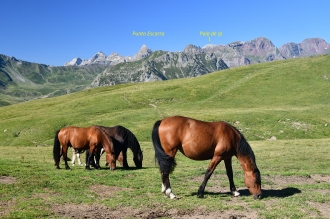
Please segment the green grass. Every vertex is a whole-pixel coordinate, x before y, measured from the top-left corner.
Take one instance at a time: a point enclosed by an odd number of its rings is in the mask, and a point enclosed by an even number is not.
[[[227,194],[229,185],[223,163],[220,164],[211,178],[206,188],[206,195],[204,199],[197,199],[196,194],[209,161],[193,161],[180,154],[176,156],[178,165],[171,175],[171,185],[174,192],[180,199],[174,201],[163,197],[160,191],[161,184],[159,171],[153,160],[154,153],[151,142],[140,142],[144,152],[144,168],[139,170],[125,170],[120,167],[115,171],[111,171],[105,168],[101,170],[85,171],[83,167],[69,165],[73,169],[69,171],[65,170],[62,161],[60,170],[55,169],[52,157],[52,148],[47,146],[33,147],[11,147],[10,151],[8,147],[1,146],[0,164],[2,168],[1,175],[15,177],[17,181],[13,184],[0,184],[1,193],[0,203],[9,202],[15,202],[6,218],[14,218],[24,214],[26,218],[33,217],[47,217],[52,215],[51,206],[56,204],[61,205],[65,203],[72,204],[97,204],[107,206],[114,209],[124,207],[136,208],[141,210],[161,206],[167,209],[194,209],[204,205],[208,211],[224,211],[234,208],[240,211],[247,208],[257,212],[260,217],[271,218],[275,217],[308,218],[311,214],[303,210],[309,208],[306,204],[310,202],[319,203],[330,203],[330,198],[319,191],[330,190],[329,183],[317,183],[313,184],[305,183],[281,185],[278,189],[262,189],[265,196],[262,200],[255,201],[249,195],[243,181],[243,172],[237,160],[233,159],[234,178],[237,188],[242,191],[243,196],[239,198],[234,198]],[[307,176],[314,174],[330,174],[328,165],[330,158],[323,153],[327,152],[328,139],[323,140],[298,140],[268,141],[250,141],[255,153],[262,178],[269,178],[288,175]],[[123,189],[106,196],[90,189],[95,185],[101,185],[107,188],[118,187]],[[263,180],[263,188],[275,187],[273,183],[268,180]],[[128,153],[129,165],[134,166],[131,153]],[[316,210],[312,211],[317,214]]]
[[[225,120],[240,128],[249,140],[263,140],[273,136],[279,139],[312,139],[326,138],[330,135],[328,109],[330,96],[329,89],[329,81],[326,76],[328,72],[330,55],[309,58],[272,62],[225,70],[195,78],[170,80],[161,82],[128,84],[92,89],[55,98],[49,98],[26,102],[8,106],[0,107],[1,128],[0,133],[0,145],[27,145],[51,145],[54,131],[68,125],[87,126],[97,124],[110,126],[120,124],[129,128],[137,135],[139,140],[144,141],[150,140],[150,133],[153,123],[157,120],[172,115],[183,115],[208,121]],[[14,135],[19,132],[19,136]]]
[[[94,203],[116,209],[127,206],[137,209],[145,210],[157,208],[186,210],[191,212],[203,205],[209,212],[220,211],[226,212],[233,209],[238,212],[252,211],[262,218],[324,218],[320,211],[310,203],[329,204],[329,182],[301,183],[296,181],[280,184],[276,184],[270,179],[280,177],[310,177],[314,174],[329,176],[330,171],[328,154],[330,130],[329,105],[329,83],[330,55],[316,57],[279,61],[229,69],[195,78],[170,80],[160,82],[128,84],[97,88],[53,98],[41,99],[0,107],[0,176],[9,176],[17,178],[14,184],[0,184],[0,217],[8,218],[57,217],[52,210],[52,206],[66,203],[77,204],[90,204]],[[222,162],[206,186],[206,199],[197,199],[196,194],[209,161],[198,162],[187,159],[180,154],[176,156],[178,165],[171,177],[171,184],[174,191],[181,199],[174,201],[163,197],[160,191],[161,185],[158,167],[154,163],[154,153],[151,141],[151,130],[155,121],[171,115],[182,115],[208,121],[223,120],[229,122],[241,130],[254,150],[262,178],[265,198],[256,202],[249,196],[244,184],[243,173],[238,161],[234,159],[234,177],[236,185],[242,192],[242,197],[235,199],[222,190],[229,187]],[[52,158],[52,146],[55,131],[68,125],[89,126],[95,124],[111,126],[120,124],[130,129],[137,137],[144,152],[144,168],[140,170],[115,170],[85,171],[83,167],[72,167],[73,171],[56,170]],[[129,189],[117,191],[114,195],[102,196],[91,189],[92,185],[103,185],[110,189],[114,186]],[[272,141],[265,140],[274,135],[278,140]],[[9,210],[5,210],[4,203],[9,203]],[[129,153],[129,164],[134,167]],[[1,216],[1,211],[7,213]]]

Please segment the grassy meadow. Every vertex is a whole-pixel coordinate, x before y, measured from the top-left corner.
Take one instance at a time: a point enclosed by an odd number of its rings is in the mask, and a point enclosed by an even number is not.
[[[326,218],[330,216],[330,182],[329,152],[330,120],[329,113],[330,101],[330,55],[264,63],[224,70],[199,77],[148,83],[138,83],[96,88],[53,98],[41,99],[0,107],[0,218],[70,218],[96,217],[88,210],[83,211],[82,207],[94,206],[94,210],[103,210],[108,218],[175,218],[212,216],[216,217],[289,218]],[[229,185],[223,162],[219,165],[206,187],[205,199],[198,199],[196,193],[201,182],[209,161],[191,161],[179,153],[176,157],[178,165],[170,177],[173,191],[181,199],[173,200],[163,197],[159,171],[154,161],[154,153],[151,141],[151,130],[155,121],[173,115],[181,115],[208,121],[224,120],[238,128],[246,137],[254,151],[261,174],[264,199],[254,201],[244,185],[244,174],[236,158],[233,158],[234,180],[242,196],[236,199],[229,194]],[[62,170],[56,170],[52,156],[52,148],[55,131],[68,125],[89,126],[95,124],[108,126],[121,125],[131,130],[138,138],[144,153],[143,169],[125,170],[119,167],[116,171],[109,171],[104,165],[102,170],[85,171],[83,167],[70,165],[72,170],[66,171],[61,161]],[[68,209],[80,209],[80,214],[71,215]],[[128,158],[130,166],[134,167],[130,152]],[[272,137],[277,140],[267,140]]]

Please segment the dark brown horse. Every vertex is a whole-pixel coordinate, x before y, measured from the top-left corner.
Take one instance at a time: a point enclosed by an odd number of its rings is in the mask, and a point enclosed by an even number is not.
[[[127,149],[130,148],[133,153],[133,160],[135,164],[135,165],[138,169],[142,168],[143,154],[139,143],[135,135],[128,129],[122,126],[118,125],[113,127],[97,126],[100,128],[110,137],[112,142],[113,142],[116,158],[125,169],[128,169],[129,167],[127,160]]]
[[[78,150],[90,150],[90,155],[86,164],[86,169],[90,170],[90,159],[92,159],[92,155],[95,154],[96,162],[96,168],[100,168],[99,163],[101,149],[104,148],[106,154],[106,159],[109,164],[111,170],[115,169],[115,153],[112,141],[100,127],[94,126],[83,128],[85,127],[79,127],[69,126],[57,131],[56,132],[54,140],[53,157],[54,157],[55,165],[60,170],[59,164],[61,155],[63,155],[64,160],[66,169],[70,169],[67,162],[67,153],[68,147],[72,147]]]
[[[169,175],[174,169],[176,163],[174,158],[178,150],[188,158],[196,160],[205,160],[212,159],[206,171],[204,180],[200,186],[197,195],[199,198],[203,198],[205,187],[214,170],[219,163],[224,160],[225,165],[230,185],[231,192],[236,196],[240,195],[236,190],[233,179],[232,162],[232,155],[237,157],[245,173],[245,184],[254,198],[261,198],[261,180],[260,173],[257,167],[254,154],[250,146],[247,142],[244,137],[239,131],[229,124],[225,122],[205,122],[189,118],[179,116],[169,117],[155,123],[152,132],[152,139],[155,151],[155,156],[158,162],[160,168],[162,179],[162,192],[172,199],[176,197],[172,192],[170,185]]]

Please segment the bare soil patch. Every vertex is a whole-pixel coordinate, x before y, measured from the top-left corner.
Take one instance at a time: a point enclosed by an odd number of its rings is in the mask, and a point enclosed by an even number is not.
[[[51,209],[55,214],[56,216],[68,218],[106,218],[110,219],[115,218],[117,219],[122,218],[137,218],[150,219],[162,217],[181,219],[194,218],[192,219],[204,218],[208,219],[215,218],[253,218],[257,218],[257,211],[252,210],[244,207],[244,210],[230,210],[223,212],[219,211],[211,212],[207,211],[205,206],[200,207],[197,209],[190,210],[174,209],[167,210],[162,206],[156,204],[152,207],[141,209],[134,209],[130,207],[117,207],[116,209],[112,209],[106,206],[98,204],[89,205],[85,204],[67,204],[63,205],[52,205]],[[119,191],[131,190],[119,187],[100,185],[94,185],[90,187],[90,191],[94,193],[101,198],[113,197],[117,195]],[[229,204],[238,203],[239,199],[234,199]],[[243,202],[239,204],[245,204]]]
[[[131,190],[127,188],[123,188],[115,186],[97,185],[92,185],[94,186],[90,186],[90,191],[94,193],[99,197],[102,199],[105,198],[109,197],[113,197],[117,196],[118,192],[124,190],[127,191]]]
[[[15,205],[15,202],[13,201],[0,201],[0,217],[1,219],[4,215],[8,214]]]
[[[0,176],[0,184],[14,184],[16,182],[16,178],[15,177],[5,176]]]
[[[175,209],[167,210],[159,206],[147,209],[133,209],[129,207],[120,207],[115,209],[111,209],[105,206],[99,205],[76,205],[68,204],[64,206],[57,205],[52,207],[52,209],[57,216],[65,217],[70,218],[96,218],[100,219],[106,218],[110,219],[129,218],[135,218],[150,219],[162,217],[166,217],[176,219],[186,219],[190,218],[195,219],[203,218],[207,219],[220,218],[234,219],[243,218],[257,218],[257,211],[245,211],[229,210],[225,212],[216,211],[214,212],[209,212],[202,207],[192,210],[179,210]]]
[[[326,218],[330,218],[330,204],[328,203],[318,203],[308,202],[309,205],[315,208],[320,212],[322,216]]]

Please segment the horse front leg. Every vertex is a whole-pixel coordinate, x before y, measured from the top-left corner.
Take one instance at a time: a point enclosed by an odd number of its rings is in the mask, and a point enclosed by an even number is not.
[[[96,151],[95,156],[95,169],[101,169],[99,162],[100,160],[100,155],[101,155],[99,151]]]
[[[175,199],[176,197],[172,191],[171,188],[170,184],[169,175],[168,173],[161,173],[162,179],[162,193],[164,193],[164,194],[172,199]]]
[[[122,156],[122,165],[125,169],[129,169],[129,166],[127,160],[127,149],[126,149],[122,150],[122,152],[118,155],[121,156]]]
[[[71,164],[74,166],[75,165],[76,153],[74,148],[72,148],[72,159]]]
[[[232,162],[232,158],[230,158],[225,160],[224,159],[226,170],[226,171],[229,181],[230,185],[230,189],[231,193],[236,197],[241,195],[240,194],[236,189],[235,185],[234,184],[233,177]]]
[[[85,169],[87,170],[91,170],[90,165],[91,160],[94,159],[93,153],[89,150],[91,149],[87,149],[86,152],[86,165]]]
[[[198,198],[204,198],[204,193],[206,185],[209,179],[213,173],[216,167],[221,161],[221,157],[213,157],[209,165],[207,170],[206,171],[203,182],[202,183],[200,186],[197,194]]]

